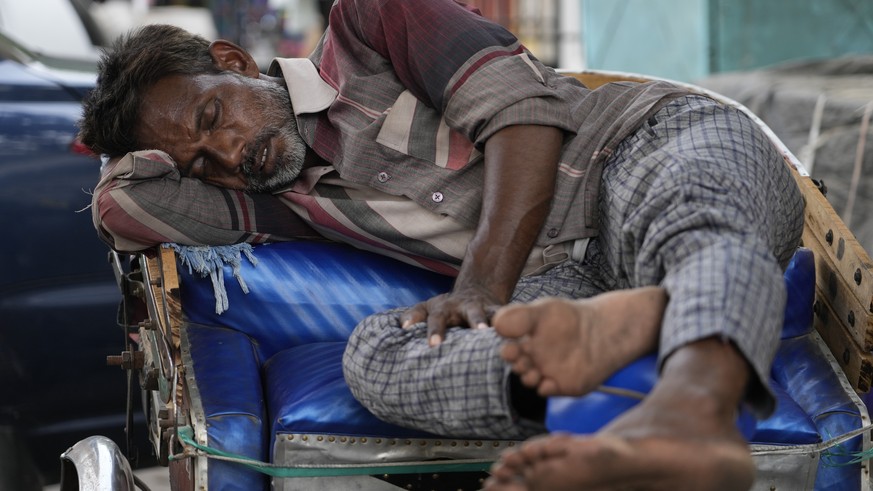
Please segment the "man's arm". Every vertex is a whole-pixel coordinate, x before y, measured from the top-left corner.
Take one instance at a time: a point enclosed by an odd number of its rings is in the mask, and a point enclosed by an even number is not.
[[[187,245],[218,245],[245,242],[255,243],[319,236],[275,196],[266,194],[252,194],[215,187],[194,179],[181,177],[173,162],[167,154],[157,151],[143,151],[129,154],[108,164],[104,170],[92,197],[92,218],[101,238],[113,248],[120,251],[139,251],[166,241]]]
[[[410,309],[404,316],[404,326],[427,320],[429,338],[431,345],[439,344],[444,337],[446,328],[452,325],[487,326],[496,308],[508,302],[549,210],[563,138],[562,131],[553,127],[525,125],[506,127],[493,135],[487,142],[485,148],[485,181],[482,212],[476,232],[467,250],[459,275],[451,292],[431,299]]]

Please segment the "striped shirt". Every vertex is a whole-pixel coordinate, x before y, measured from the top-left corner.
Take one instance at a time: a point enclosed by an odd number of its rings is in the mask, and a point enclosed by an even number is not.
[[[165,153],[151,151],[127,156],[103,176],[94,194],[94,220],[103,237],[116,249],[139,250],[164,241],[195,244],[284,240],[307,232],[299,218],[324,236],[390,255],[445,274],[455,273],[478,221],[481,208],[485,141],[500,129],[517,124],[547,125],[562,129],[566,134],[552,206],[525,272],[565,258],[573,242],[597,234],[597,204],[602,163],[618,143],[668,100],[684,91],[666,83],[614,83],[593,91],[539,63],[512,34],[469,9],[449,0],[338,0],[331,12],[328,30],[309,59],[275,60],[269,73],[285,77],[301,136],[325,164],[307,169],[295,185],[272,196],[218,189],[180,177]]]

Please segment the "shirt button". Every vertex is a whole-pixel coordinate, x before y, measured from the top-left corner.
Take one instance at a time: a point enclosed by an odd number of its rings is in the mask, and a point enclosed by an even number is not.
[[[547,233],[548,237],[553,238],[557,237],[559,233],[559,230],[555,228],[551,228]]]
[[[434,192],[432,195],[432,200],[437,203],[439,203],[443,201],[444,197],[444,195],[440,192]]]
[[[380,172],[377,177],[378,181],[382,183],[383,183],[387,182],[390,178],[389,174],[385,172]]]

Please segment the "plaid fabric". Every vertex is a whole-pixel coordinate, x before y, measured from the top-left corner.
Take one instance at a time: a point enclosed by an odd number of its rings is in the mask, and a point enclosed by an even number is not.
[[[771,412],[774,400],[765,387],[781,327],[786,296],[782,271],[801,240],[803,200],[783,160],[754,122],[739,112],[702,97],[690,96],[670,103],[618,147],[603,169],[601,202],[602,234],[591,241],[584,262],[567,261],[543,274],[521,278],[513,301],[527,301],[544,296],[580,298],[619,288],[662,285],[669,291],[670,301],[664,317],[659,353],[662,359],[681,345],[716,335],[733,342],[748,359],[759,379],[747,399],[761,415]],[[453,328],[440,348],[428,348],[424,324],[409,330],[400,329],[396,311],[367,318],[357,327],[346,350],[343,369],[353,394],[381,419],[446,435],[520,439],[543,429],[529,422],[519,421],[508,402],[507,366],[498,359],[499,340],[492,329],[476,330]]]

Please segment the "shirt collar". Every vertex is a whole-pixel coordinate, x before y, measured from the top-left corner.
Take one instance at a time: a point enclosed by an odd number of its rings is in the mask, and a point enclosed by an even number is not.
[[[292,109],[296,115],[307,113],[315,113],[327,109],[336,99],[338,92],[320,77],[316,68],[312,61],[306,58],[275,58],[269,70],[269,74],[276,75],[279,69],[286,82],[292,105]]]

